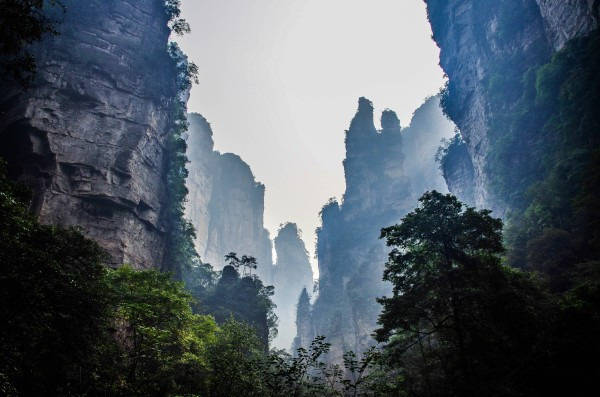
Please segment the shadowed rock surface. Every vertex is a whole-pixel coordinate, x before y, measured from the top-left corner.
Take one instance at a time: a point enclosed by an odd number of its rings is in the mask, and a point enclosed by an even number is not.
[[[169,32],[163,2],[155,0],[95,0],[77,1],[67,0],[65,19],[58,27],[60,35],[48,38],[32,49],[38,65],[37,77],[31,88],[25,91],[10,83],[1,83],[0,110],[1,114],[0,137],[3,141],[0,154],[8,160],[11,175],[29,186],[33,192],[32,209],[43,223],[80,226],[85,235],[100,243],[109,253],[113,264],[129,263],[136,267],[160,266],[165,245],[164,230],[161,214],[164,204],[164,148],[167,132],[170,128],[169,109],[176,96],[176,72],[167,52]]]
[[[440,64],[449,78],[447,111],[460,130],[473,166],[473,183],[462,177],[465,173],[450,169],[446,173],[451,191],[464,201],[470,201],[462,193],[472,191],[476,206],[494,209],[496,216],[503,216],[507,209],[504,200],[491,192],[490,181],[493,170],[487,167],[490,139],[488,133],[495,107],[488,93],[499,88],[512,97],[515,102],[521,94],[519,84],[524,73],[529,69],[546,62],[554,51],[562,48],[568,40],[588,33],[598,27],[598,13],[600,2],[593,0],[508,0],[497,1],[461,0],[427,0],[427,9],[435,40],[440,48]],[[514,158],[505,160],[515,162],[515,167],[519,166]],[[493,84],[502,80],[503,84]]]

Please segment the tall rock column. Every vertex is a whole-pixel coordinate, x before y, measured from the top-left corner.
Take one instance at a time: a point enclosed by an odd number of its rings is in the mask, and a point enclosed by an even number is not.
[[[189,174],[186,183],[189,192],[186,213],[196,230],[196,248],[203,262],[212,264],[217,270],[224,267],[224,256],[230,252],[235,252],[240,255],[254,256],[258,263],[257,274],[266,285],[272,283],[272,244],[268,232],[264,227],[264,185],[256,181],[250,167],[237,155],[230,153],[222,154],[214,150],[211,127],[204,117],[198,114],[189,114],[188,146],[187,153],[190,162],[188,166]]]
[[[364,352],[375,341],[370,337],[375,327],[381,308],[375,299],[390,292],[390,286],[381,281],[388,250],[379,238],[381,228],[395,224],[410,210],[416,207],[418,197],[427,189],[447,190],[435,160],[435,153],[441,139],[452,135],[453,127],[442,115],[438,98],[431,98],[416,112],[410,127],[402,129],[395,113],[390,110],[384,111],[381,118],[382,129],[378,131],[374,124],[373,105],[365,98],[360,98],[357,111],[346,134],[346,158],[344,162],[346,189],[341,203],[334,200],[325,205],[321,212],[322,225],[317,229],[317,253],[319,265],[319,294],[310,312],[310,327],[306,324],[307,316],[303,316],[303,328],[298,330],[297,343],[306,343],[306,335],[324,335],[332,345],[329,360],[333,362],[341,362],[344,351]]]
[[[170,126],[170,108],[176,97],[176,71],[166,49],[170,33],[163,0],[63,0],[66,10],[64,21],[58,27],[59,35],[47,38],[32,49],[38,65],[37,77],[31,88],[26,90],[10,82],[1,82],[0,95],[0,155],[8,160],[10,175],[30,186],[33,192],[32,209],[43,223],[80,226],[85,235],[95,240],[109,252],[113,264],[129,263],[137,267],[160,266],[165,245],[164,226],[161,219],[165,196],[164,172],[165,142]]]
[[[279,320],[278,335],[274,342],[275,345],[284,348],[290,348],[296,333],[296,306],[302,291],[312,290],[313,276],[308,254],[296,224],[292,223],[287,223],[282,226],[274,240],[277,259],[273,274],[273,282],[275,289],[274,302],[277,306],[276,310]]]

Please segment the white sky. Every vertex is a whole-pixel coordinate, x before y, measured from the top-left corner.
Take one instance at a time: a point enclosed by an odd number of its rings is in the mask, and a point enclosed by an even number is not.
[[[191,25],[193,32],[178,40],[184,50],[200,68],[200,84],[193,88],[188,108],[205,116],[212,125],[216,150],[236,153],[249,164],[258,181],[266,184],[265,223],[273,238],[281,222],[295,221],[304,232],[303,236],[312,258],[314,254],[314,230],[319,225],[318,212],[330,196],[341,197],[345,187],[342,163],[345,154],[343,134],[356,110],[358,97],[365,96],[374,102],[376,115],[386,107],[397,111],[404,127],[408,124],[412,113],[428,95],[436,94],[443,83],[443,74],[438,65],[439,52],[432,40],[423,0],[183,0],[183,15]]]

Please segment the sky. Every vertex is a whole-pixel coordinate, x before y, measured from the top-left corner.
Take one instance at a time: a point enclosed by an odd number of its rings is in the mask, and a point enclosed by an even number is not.
[[[299,225],[316,271],[314,255],[315,231],[320,222],[318,212],[331,196],[341,198],[345,188],[342,162],[345,156],[344,135],[356,110],[358,98],[363,95],[373,101],[377,117],[384,108],[395,109],[403,126],[408,125],[412,113],[426,97],[437,93],[443,84],[443,73],[438,65],[439,51],[432,40],[423,0],[182,0],[183,17],[191,24],[192,32],[177,40],[190,59],[198,65],[200,82],[192,90],[187,110],[203,114],[212,125],[216,151],[236,153],[249,164],[257,180],[265,184],[265,225],[274,238],[281,223],[291,221]]]

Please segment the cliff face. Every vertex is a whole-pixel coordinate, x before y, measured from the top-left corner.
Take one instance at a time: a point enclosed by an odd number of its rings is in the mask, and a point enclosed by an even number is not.
[[[34,192],[33,209],[43,223],[80,226],[85,234],[107,249],[114,264],[129,263],[137,267],[159,266],[165,243],[161,212],[165,195],[163,179],[165,138],[170,127],[169,110],[176,93],[176,75],[167,52],[169,32],[163,2],[156,0],[87,0],[83,1],[64,1],[67,8],[64,22],[58,26],[60,35],[49,38],[32,49],[38,65],[37,79],[31,88],[25,91],[9,83],[1,83],[0,110],[2,114],[0,126],[1,155],[9,161],[10,174],[30,186]]]
[[[398,222],[407,212],[415,207],[422,190],[446,190],[435,159],[435,154],[441,138],[452,136],[453,127],[442,115],[436,98],[432,98],[416,112],[410,127],[402,130],[399,121],[394,112],[387,110],[383,112],[381,120],[382,130],[378,132],[374,125],[372,104],[364,98],[360,98],[357,112],[346,135],[346,158],[344,162],[346,189],[342,204],[332,200],[321,211],[322,225],[317,231],[317,252],[319,264],[319,295],[313,306],[309,326],[307,316],[303,316],[297,341],[306,341],[309,335],[325,335],[332,346],[329,360],[340,363],[344,350],[362,352],[373,342],[370,336],[375,327],[380,308],[375,298],[389,293],[389,286],[382,282],[383,269],[387,258],[387,250],[383,242],[379,240],[380,229]],[[423,179],[423,175],[432,175],[431,179]],[[407,169],[415,175],[409,176]]]
[[[275,249],[277,257],[276,265],[273,269],[273,282],[275,289],[274,302],[277,306],[276,313],[279,319],[278,336],[274,341],[275,345],[281,348],[290,348],[296,333],[296,307],[303,288],[312,292],[313,276],[308,254],[297,227],[295,223],[286,223],[279,231],[274,240]]]
[[[201,115],[191,114],[187,117],[190,123],[187,154],[190,161],[188,166],[189,174],[186,184],[189,191],[186,211],[196,230],[196,248],[203,261],[211,264],[218,269],[223,268],[225,255],[230,252],[254,256],[258,262],[257,273],[266,285],[272,282],[272,258],[271,243],[268,232],[263,225],[264,203],[264,185],[256,182],[249,166],[236,155],[230,153],[222,154],[213,149],[212,131],[209,124]]]
[[[554,50],[559,50],[572,38],[584,35],[598,27],[600,3],[598,0],[536,0],[539,7],[548,39]]]
[[[492,120],[491,113],[498,108],[489,94],[495,90],[504,90],[518,100],[520,93],[520,82],[525,71],[544,62],[554,50],[561,48],[571,38],[587,33],[598,25],[598,1],[576,0],[505,0],[501,1],[445,0],[427,0],[427,7],[434,38],[440,48],[440,64],[448,76],[449,82],[444,101],[450,117],[457,124],[466,143],[474,173],[473,192],[475,204],[495,210],[497,215],[502,215],[506,209],[505,202],[490,191],[490,171],[487,166],[490,141],[488,133]],[[460,192],[470,190],[460,179],[447,181],[461,200]],[[461,175],[449,171],[448,176]]]

